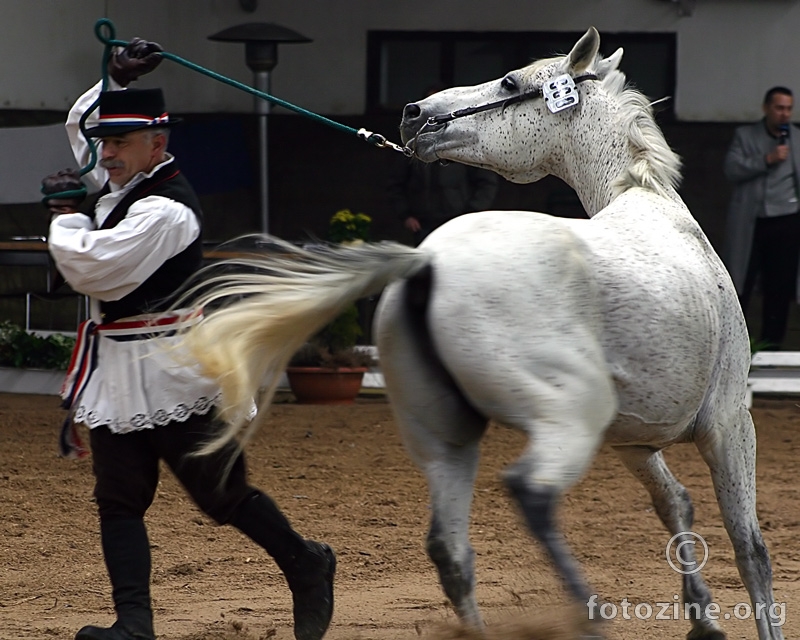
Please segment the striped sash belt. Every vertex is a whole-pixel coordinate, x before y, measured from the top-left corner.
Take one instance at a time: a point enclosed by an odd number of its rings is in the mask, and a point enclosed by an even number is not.
[[[76,341],[71,357],[66,376],[61,388],[62,408],[68,409],[69,413],[62,426],[59,439],[59,453],[62,457],[76,459],[84,457],[89,454],[79,435],[73,419],[75,406],[88,383],[97,365],[98,336],[102,334],[112,339],[124,341],[149,339],[169,335],[198,322],[202,317],[201,310],[187,314],[166,316],[156,316],[149,318],[100,324],[88,320],[81,323],[78,328]]]

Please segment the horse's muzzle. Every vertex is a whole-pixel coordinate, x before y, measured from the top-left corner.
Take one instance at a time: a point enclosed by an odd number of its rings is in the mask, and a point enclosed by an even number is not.
[[[400,128],[400,134],[403,144],[413,151],[416,157],[426,162],[430,162],[437,159],[433,150],[437,143],[438,138],[430,135],[438,132],[445,128],[448,124],[432,122],[431,118],[434,114],[428,105],[427,109],[423,101],[418,103],[409,103],[404,108]]]
[[[402,142],[406,144],[420,133],[425,126],[429,116],[419,103],[408,103],[403,110],[400,131]]]

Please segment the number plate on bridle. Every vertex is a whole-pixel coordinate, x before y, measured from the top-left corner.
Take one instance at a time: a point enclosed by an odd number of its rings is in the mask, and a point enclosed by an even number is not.
[[[572,77],[568,74],[564,74],[553,79],[545,83],[542,89],[545,101],[549,109],[553,114],[574,106],[578,104],[579,100],[579,95]]]

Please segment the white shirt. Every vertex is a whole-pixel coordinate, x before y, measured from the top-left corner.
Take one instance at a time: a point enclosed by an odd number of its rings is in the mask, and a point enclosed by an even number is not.
[[[96,323],[101,321],[98,300],[107,301],[117,300],[130,293],[145,281],[167,260],[187,248],[199,235],[200,229],[196,216],[188,206],[162,196],[149,196],[133,203],[124,219],[111,229],[98,229],[116,205],[134,186],[174,160],[169,154],[168,159],[148,173],[139,173],[121,187],[110,182],[111,192],[100,199],[95,209],[96,221],[80,213],[59,215],[51,222],[48,240],[49,249],[62,275],[73,289],[91,297],[91,317]],[[79,165],[86,166],[90,157],[90,148],[79,129],[78,122],[83,112],[98,98],[103,83],[98,83],[77,100],[69,114],[66,126],[72,148]],[[108,180],[108,174],[101,166],[83,176],[100,186]],[[96,111],[86,119],[86,128],[95,126],[99,119]],[[113,82],[109,86],[109,90],[120,90]]]

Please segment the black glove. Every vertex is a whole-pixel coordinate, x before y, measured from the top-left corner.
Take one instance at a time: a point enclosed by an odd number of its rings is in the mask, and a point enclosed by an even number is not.
[[[155,42],[149,42],[135,37],[122,49],[113,54],[108,60],[108,73],[119,84],[124,87],[141,76],[154,70],[161,63],[163,48]]]
[[[43,201],[51,214],[57,214],[74,212],[85,197],[86,189],[81,181],[78,171],[71,169],[65,169],[47,176],[43,179],[41,190],[44,195]],[[62,197],[57,194],[80,190],[81,194],[66,195]]]

